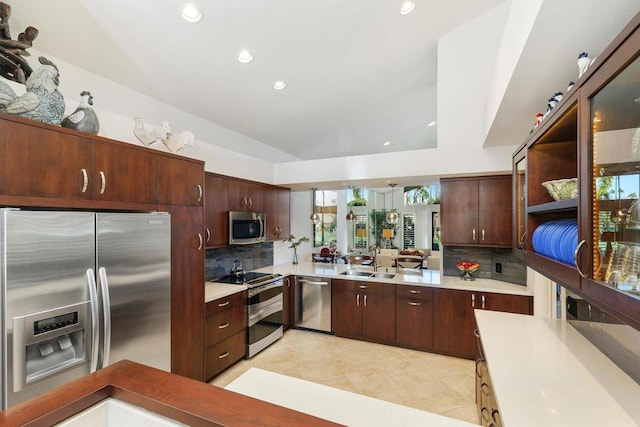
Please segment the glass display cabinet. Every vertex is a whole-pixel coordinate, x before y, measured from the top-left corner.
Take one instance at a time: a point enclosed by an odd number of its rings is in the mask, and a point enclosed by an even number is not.
[[[523,259],[527,248],[526,244],[527,230],[527,213],[526,209],[527,205],[526,164],[526,147],[522,147],[514,156],[513,161],[513,198],[514,206],[513,213],[514,217],[513,222],[513,243],[514,253],[518,258]]]
[[[592,204],[591,209],[591,270],[589,274],[594,281],[614,287],[622,291],[640,295],[637,278],[640,271],[640,205],[639,201],[640,187],[640,58],[636,58],[597,90],[590,92],[591,83],[585,89],[589,105],[591,172],[590,188]],[[600,81],[594,81],[593,86],[599,86]]]

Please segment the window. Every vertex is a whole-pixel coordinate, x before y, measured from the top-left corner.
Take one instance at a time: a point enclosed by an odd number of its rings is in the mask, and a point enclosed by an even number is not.
[[[337,240],[336,232],[337,224],[337,192],[331,191],[315,190],[314,212],[320,214],[320,222],[314,225],[314,229],[313,233],[314,239],[314,247],[327,246],[333,240]]]
[[[403,213],[403,249],[414,249],[416,246],[415,233],[416,213]]]
[[[404,187],[404,205],[415,205],[440,204],[440,184],[434,184],[430,185],[408,187]]]

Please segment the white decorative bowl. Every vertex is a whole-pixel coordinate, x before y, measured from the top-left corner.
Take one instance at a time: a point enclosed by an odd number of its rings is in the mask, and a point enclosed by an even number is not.
[[[554,200],[564,200],[576,198],[578,194],[578,185],[577,178],[571,178],[567,179],[563,179],[547,181],[542,183]]]

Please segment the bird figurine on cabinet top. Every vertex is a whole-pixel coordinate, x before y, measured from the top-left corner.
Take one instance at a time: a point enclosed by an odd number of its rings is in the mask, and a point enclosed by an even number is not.
[[[195,141],[195,137],[193,133],[189,131],[184,131],[177,135],[173,134],[168,121],[163,121],[162,126],[166,132],[166,136],[161,139],[165,145],[171,152],[175,153],[185,147],[190,146],[190,147],[194,146]]]
[[[61,126],[67,128],[77,130],[81,132],[92,134],[98,134],[99,130],[99,122],[96,114],[91,107],[93,104],[93,97],[89,91],[83,91],[81,94],[81,100],[79,105],[74,112],[62,120]]]
[[[163,127],[159,126],[152,126],[144,123],[143,119],[139,116],[134,116],[134,134],[138,140],[140,140],[144,145],[149,146],[155,142],[160,140],[166,136],[166,131]]]
[[[44,57],[40,57],[39,61],[42,65],[31,74],[25,83],[26,91],[23,95],[17,96],[11,87],[6,84],[0,85],[0,106],[4,112],[54,125],[60,125],[65,108],[64,98],[58,90],[59,78],[59,72],[55,64]]]

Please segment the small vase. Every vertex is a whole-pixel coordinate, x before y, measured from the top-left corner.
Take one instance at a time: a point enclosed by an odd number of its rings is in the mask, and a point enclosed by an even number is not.
[[[297,251],[294,247],[293,254],[292,264],[298,264],[298,256]]]

